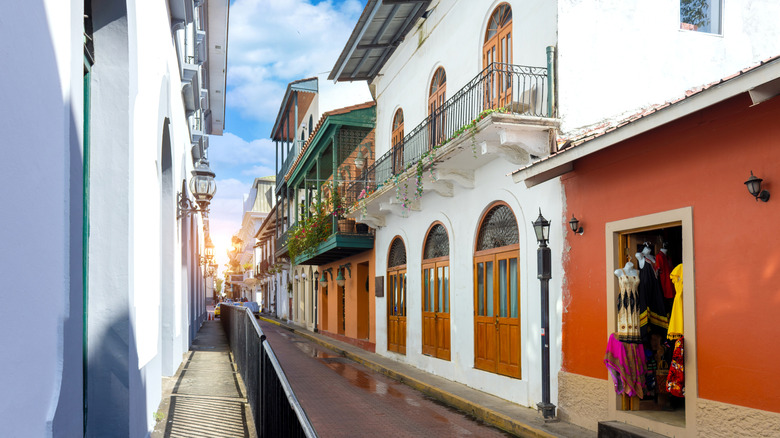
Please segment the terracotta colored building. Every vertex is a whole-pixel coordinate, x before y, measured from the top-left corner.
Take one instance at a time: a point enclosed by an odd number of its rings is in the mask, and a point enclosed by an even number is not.
[[[595,430],[602,422],[617,421],[670,436],[770,436],[780,430],[780,386],[777,382],[780,328],[776,323],[780,300],[780,241],[775,230],[780,213],[780,199],[758,200],[745,187],[751,172],[764,180],[762,189],[772,193],[780,180],[780,97],[780,59],[774,58],[751,69],[688,93],[684,98],[651,108],[606,129],[570,140],[562,151],[512,174],[515,180],[531,186],[559,176],[564,192],[564,217],[559,219],[563,227],[574,215],[585,233],[579,234],[567,229],[563,264],[562,367],[559,377],[559,413],[562,418]],[[646,387],[644,399],[617,394],[604,362],[609,335],[618,332],[618,298],[622,293],[616,272],[629,261],[638,266],[637,254],[645,248],[658,259],[663,247],[671,269],[682,263],[682,313],[684,344],[684,397],[674,397],[665,391],[666,365],[661,353],[664,336],[648,336],[648,365],[655,363],[656,390]],[[668,315],[672,300],[663,302]]]

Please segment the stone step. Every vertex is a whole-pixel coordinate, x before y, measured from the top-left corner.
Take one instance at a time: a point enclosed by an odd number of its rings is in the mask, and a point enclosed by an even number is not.
[[[598,422],[598,438],[669,438],[663,435],[621,422],[615,421],[610,421],[606,422]]]

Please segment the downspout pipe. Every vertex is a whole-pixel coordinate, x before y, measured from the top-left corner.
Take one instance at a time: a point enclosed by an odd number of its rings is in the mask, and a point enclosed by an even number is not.
[[[556,77],[557,73],[555,68],[556,50],[555,46],[549,46],[546,48],[547,58],[547,86],[548,90],[547,97],[547,117],[557,117],[556,86]]]

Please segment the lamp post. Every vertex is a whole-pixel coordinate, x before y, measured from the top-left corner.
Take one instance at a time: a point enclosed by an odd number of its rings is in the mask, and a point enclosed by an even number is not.
[[[318,332],[318,323],[317,325],[318,317],[318,280],[320,275],[319,271],[315,271],[312,279],[314,284],[313,286],[314,292],[314,333]]]
[[[541,411],[545,420],[550,420],[555,418],[555,405],[550,402],[550,344],[549,321],[549,281],[551,277],[551,251],[547,244],[549,238],[550,222],[543,217],[540,209],[538,218],[532,223],[539,246],[537,250],[537,255],[538,277],[541,283],[541,333],[542,355],[542,402],[537,404],[537,408]]]
[[[214,180],[215,174],[210,168],[205,158],[199,161],[192,173],[189,186],[191,192],[195,198],[195,203],[197,207],[190,201],[185,192],[185,181],[182,181],[182,190],[178,193],[177,208],[177,218],[193,213],[199,212],[203,215],[205,232],[208,235],[207,222],[208,206],[216,191],[216,185]]]

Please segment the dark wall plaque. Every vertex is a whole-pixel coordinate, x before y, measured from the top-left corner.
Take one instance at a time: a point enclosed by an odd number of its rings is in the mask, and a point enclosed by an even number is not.
[[[384,276],[377,276],[375,279],[375,296],[378,297],[384,297]]]

